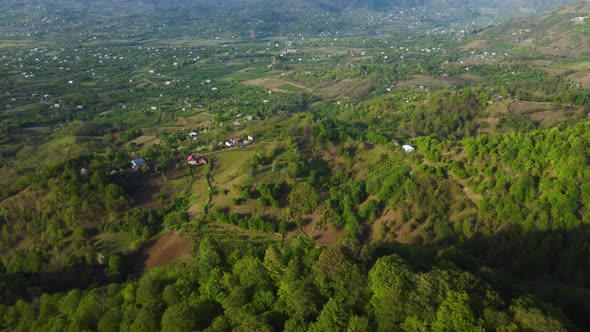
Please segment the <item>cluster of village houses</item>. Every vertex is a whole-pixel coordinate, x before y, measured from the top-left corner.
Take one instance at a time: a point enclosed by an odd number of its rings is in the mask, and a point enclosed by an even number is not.
[[[203,165],[207,164],[208,161],[206,157],[202,156],[196,156],[192,154],[189,154],[186,158],[187,163],[190,165]],[[141,157],[131,160],[131,166],[132,170],[136,171],[143,168],[148,163],[142,158]],[[109,175],[115,175],[119,173],[118,171],[114,171]]]
[[[248,144],[257,138],[253,135],[248,135],[246,140],[240,137],[226,141],[225,144],[228,147],[233,147],[239,145],[243,145]],[[208,163],[207,157],[201,156],[196,156],[190,153],[186,158],[187,163],[190,165],[204,165]],[[131,165],[133,170],[138,170],[142,168],[147,162],[142,158],[140,157],[135,159],[131,160]],[[189,135],[190,138],[195,139],[199,136],[196,132],[191,132]]]
[[[225,142],[225,146],[229,147],[233,147],[238,145],[242,145],[251,144],[249,143],[253,141],[257,138],[253,135],[248,135],[246,140],[240,137],[233,139],[231,139]]]
[[[244,139],[240,137],[231,139],[225,142],[226,147],[231,147],[248,144],[256,139],[256,136],[252,135],[248,135],[248,139]],[[190,165],[198,166],[207,164],[208,161],[206,157],[202,156],[196,156],[190,153],[186,158],[186,162]],[[147,163],[142,157],[131,160],[131,167],[133,170],[137,170],[143,167]],[[402,149],[406,152],[414,152],[415,148],[411,145],[403,144]],[[198,137],[198,133],[193,132],[189,134],[189,138],[195,139]],[[110,174],[113,175],[113,173]]]
[[[202,156],[194,156],[193,154],[189,154],[186,159],[187,159],[187,163],[190,165],[203,165],[207,164],[208,161],[206,157]]]

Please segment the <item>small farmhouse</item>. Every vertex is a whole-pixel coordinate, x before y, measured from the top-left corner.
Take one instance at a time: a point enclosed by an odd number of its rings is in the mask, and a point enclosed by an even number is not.
[[[415,148],[409,145],[403,145],[402,148],[403,148],[405,152],[414,152],[415,150]]]
[[[204,156],[196,157],[194,155],[190,154],[191,155],[187,156],[187,163],[191,165],[202,165],[207,164],[207,160]]]
[[[196,165],[197,163],[197,158],[191,154],[187,156],[187,163],[191,165]]]
[[[134,169],[138,169],[142,167],[142,166],[146,164],[146,162],[142,157],[134,159],[131,162],[133,170]]]

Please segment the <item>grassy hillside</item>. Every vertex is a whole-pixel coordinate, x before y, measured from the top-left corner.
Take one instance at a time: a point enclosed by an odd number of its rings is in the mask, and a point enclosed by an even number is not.
[[[0,29],[0,330],[259,331],[424,331],[507,330],[544,331],[587,330],[590,286],[588,256],[590,193],[590,135],[590,63],[586,58],[588,4],[572,5],[558,11],[508,23],[472,35],[503,11],[525,12],[564,2],[536,2],[408,1],[270,1],[232,1],[226,6],[200,1],[110,3],[103,8],[86,5],[83,1],[55,1],[40,3],[5,2]]]
[[[515,20],[505,23],[482,33],[476,39],[491,40],[495,43],[499,41],[509,43],[508,49],[514,52],[533,54],[540,54],[548,56],[586,56],[590,50],[588,42],[589,21],[586,19],[590,13],[590,4],[586,2],[572,4],[557,11],[541,15],[531,18]]]

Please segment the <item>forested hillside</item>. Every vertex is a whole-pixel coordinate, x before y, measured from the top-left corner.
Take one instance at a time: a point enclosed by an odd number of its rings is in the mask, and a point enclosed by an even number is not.
[[[225,252],[215,243],[207,240],[199,243],[199,255],[184,264],[150,271],[136,281],[86,291],[76,290],[54,295],[43,294],[35,307],[22,301],[4,312],[5,326],[19,330],[66,330],[77,331],[91,329],[102,331],[124,330],[133,331],[185,331],[196,330],[219,331],[231,330],[244,331],[300,330],[321,331],[413,330],[460,331],[471,330],[478,331],[498,329],[564,331],[559,315],[554,309],[538,303],[533,297],[505,300],[485,281],[455,268],[453,264],[443,259],[438,259],[435,267],[424,270],[414,268],[398,255],[382,253],[382,257],[374,261],[370,253],[357,247],[320,249],[308,241],[300,239],[287,246],[270,246],[263,253],[252,248]]]
[[[590,66],[585,49],[588,3],[573,4],[556,11],[504,23],[500,19],[536,13],[566,2],[446,1],[181,1],[95,2],[54,0],[33,2],[3,2],[0,19],[0,331],[586,331],[590,326],[590,227]]]

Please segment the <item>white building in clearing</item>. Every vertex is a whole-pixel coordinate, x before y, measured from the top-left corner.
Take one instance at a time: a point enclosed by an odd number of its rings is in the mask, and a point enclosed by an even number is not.
[[[405,152],[414,152],[415,150],[415,148],[409,145],[403,145],[402,148],[403,148]]]

